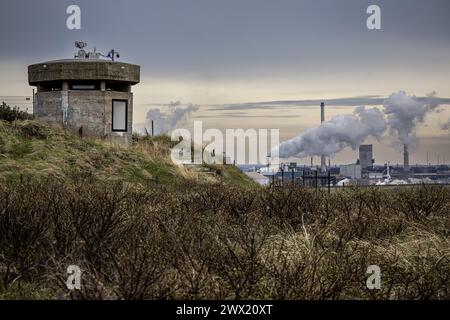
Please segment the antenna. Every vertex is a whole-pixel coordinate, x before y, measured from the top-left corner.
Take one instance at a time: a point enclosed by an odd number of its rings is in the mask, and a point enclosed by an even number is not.
[[[75,47],[79,49],[77,55],[76,53],[75,58],[82,59],[98,59],[101,57],[110,58],[113,62],[115,59],[120,57],[119,51],[118,53],[115,49],[110,50],[107,55],[105,55],[100,52],[98,52],[96,47],[94,47],[94,51],[90,52],[85,49],[86,48],[88,44],[86,42],[80,41],[76,41],[75,43]]]
[[[116,58],[120,58],[120,56],[119,52],[118,52],[114,49],[113,49],[108,52],[107,58],[110,58],[114,63],[115,59]]]
[[[83,48],[87,47],[87,43],[85,42],[80,41],[76,41],[75,43],[75,47],[79,49],[85,49]]]

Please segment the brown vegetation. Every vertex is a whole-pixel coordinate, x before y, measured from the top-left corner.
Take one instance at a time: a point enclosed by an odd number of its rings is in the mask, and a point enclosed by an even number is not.
[[[281,189],[239,188],[217,183],[208,185],[190,182],[174,186],[155,185],[151,187],[119,182],[83,181],[63,182],[50,179],[46,181],[10,182],[0,184],[0,298],[145,299],[450,299],[450,190],[443,187],[422,186],[403,190],[347,189],[328,194],[293,186]],[[79,265],[83,271],[81,291],[69,291],[65,286],[67,265]],[[368,265],[379,265],[382,272],[382,289],[371,291],[366,286]]]

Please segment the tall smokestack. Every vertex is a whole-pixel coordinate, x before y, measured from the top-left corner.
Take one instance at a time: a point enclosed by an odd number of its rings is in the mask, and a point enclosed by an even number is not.
[[[325,105],[323,101],[321,104],[321,122],[322,124],[325,120]]]
[[[410,170],[409,159],[409,150],[408,145],[405,144],[404,147],[404,170]]]
[[[321,158],[321,172],[326,172],[326,159],[325,155],[322,155]],[[325,120],[325,104],[323,101],[321,104],[321,125]]]

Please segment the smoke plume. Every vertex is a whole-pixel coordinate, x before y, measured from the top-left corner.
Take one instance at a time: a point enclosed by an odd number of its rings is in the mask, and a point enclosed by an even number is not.
[[[379,139],[387,127],[383,113],[377,108],[366,109],[365,107],[357,107],[353,115],[342,115],[336,116],[327,122],[325,122],[319,127],[308,129],[301,135],[282,143],[277,147],[272,150],[272,154],[278,151],[281,158],[287,158],[293,156],[303,158],[309,156],[331,155],[340,151],[347,147],[358,148],[370,135]]]
[[[447,123],[441,125],[442,130],[450,130],[450,118]]]
[[[172,102],[167,108],[167,110],[162,111],[160,108],[149,110],[146,116],[146,129],[151,133],[151,122],[154,121],[154,131],[155,135],[162,134],[166,134],[177,127],[181,123],[188,119],[190,115],[194,112],[199,108],[191,104],[183,106],[180,101]]]
[[[418,123],[423,123],[427,114],[435,110],[439,105],[439,100],[435,97],[435,93],[428,95],[427,98],[419,99],[414,96],[408,96],[404,91],[400,91],[392,94],[384,103],[384,112],[387,116],[387,120],[391,134],[396,135],[401,143],[409,146],[414,147],[417,139],[415,131]]]
[[[396,136],[401,144],[414,148],[416,141],[416,129],[417,125],[424,122],[427,114],[436,110],[439,105],[440,99],[436,98],[435,93],[430,94],[425,98],[417,98],[413,96],[408,96],[403,90],[389,96],[384,102],[383,112],[376,108],[368,109],[359,106],[352,115],[341,115],[333,118],[319,127],[308,129],[301,135],[282,143],[272,150],[272,154],[278,150],[280,158],[318,156],[324,155],[328,156],[338,152],[347,147],[358,148],[370,135],[380,140],[383,133],[389,128],[390,133]],[[450,122],[443,125],[443,129],[450,129]]]

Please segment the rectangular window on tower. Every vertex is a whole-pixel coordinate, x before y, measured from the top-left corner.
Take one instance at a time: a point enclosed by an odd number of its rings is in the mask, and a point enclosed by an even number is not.
[[[117,132],[127,132],[128,130],[128,124],[127,126],[128,118],[128,101],[126,100],[113,100],[112,103],[112,131]]]

